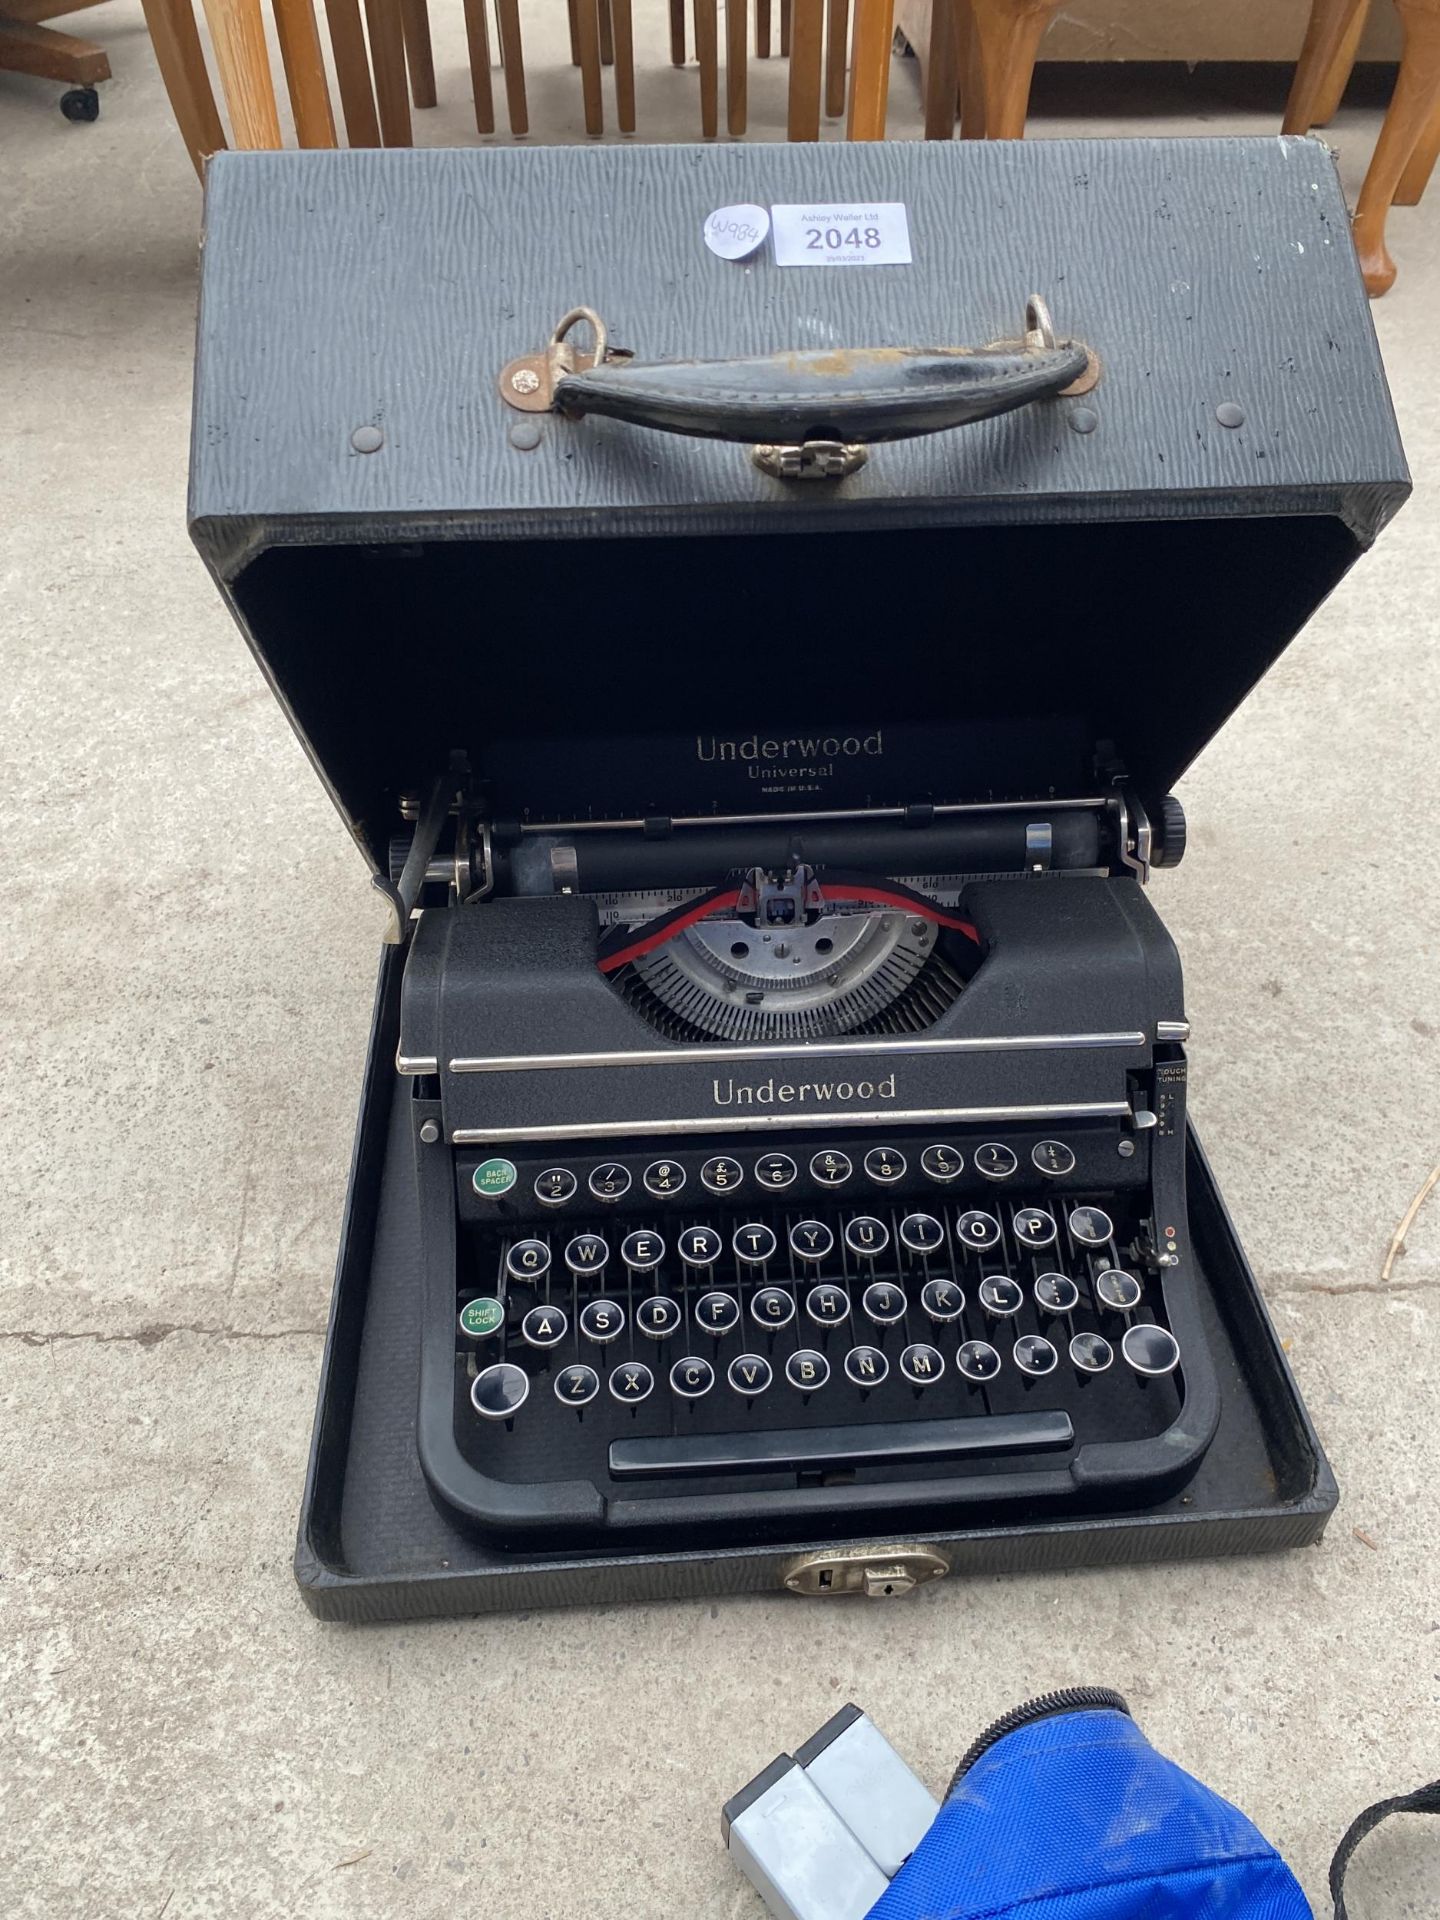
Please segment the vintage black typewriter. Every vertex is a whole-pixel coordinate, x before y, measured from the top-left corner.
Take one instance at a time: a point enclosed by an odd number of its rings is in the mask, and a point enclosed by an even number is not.
[[[453,849],[442,860],[447,889],[465,900],[422,911],[407,964],[398,1066],[413,1078],[425,1293],[419,1438],[425,1472],[445,1502],[495,1534],[781,1528],[968,1508],[1096,1507],[1161,1499],[1194,1473],[1214,1430],[1219,1402],[1186,1252],[1184,1018],[1178,957],[1141,889],[1147,863],[1180,858],[1184,816],[1170,799],[1159,837],[1111,764],[1096,765],[1096,794],[1068,802],[954,803],[932,797],[946,757],[896,725],[864,732],[838,725],[810,736],[696,737],[691,745],[796,783],[845,759],[877,786],[893,753],[894,804],[728,816],[476,824],[455,794],[457,838],[475,852],[456,887]]]
[[[217,156],[209,171],[191,506],[194,537],[391,907],[296,1563],[312,1606],[350,1616],[745,1588],[893,1591],[892,1563],[912,1582],[947,1570],[1274,1548],[1317,1538],[1335,1490],[1186,1111],[1188,1033],[1179,962],[1145,884],[1185,846],[1176,782],[1401,503],[1408,484],[1332,162],[1318,143],[1270,138]],[[739,262],[708,250],[709,215],[739,205],[874,208],[887,260],[796,271],[770,243]]]

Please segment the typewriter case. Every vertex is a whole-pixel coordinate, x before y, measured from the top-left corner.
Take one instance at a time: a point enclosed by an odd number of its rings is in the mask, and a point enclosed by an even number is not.
[[[517,891],[594,953],[594,914],[575,894],[675,880],[666,860],[690,821],[766,816],[766,844],[907,874],[940,805],[959,832],[1000,825],[1012,859],[977,848],[971,865],[1004,917],[1066,919],[1077,888],[1109,889],[1150,926],[1140,883],[1184,845],[1170,788],[1405,498],[1409,484],[1331,156],[1317,141],[1286,139],[220,154],[209,165],[189,509],[194,540],[408,939],[410,902],[442,908],[459,859],[475,917],[515,914]],[[875,1516],[780,1531],[737,1521],[680,1546],[542,1535],[496,1545],[459,1522],[422,1473],[416,1434],[421,1335],[418,1111],[507,1151],[504,1075],[444,1087],[441,1054],[398,1071],[405,944],[384,947],[295,1560],[304,1599],[322,1618],[369,1619],[738,1591],[893,1592],[939,1574],[1255,1552],[1317,1540],[1336,1488],[1199,1145],[1184,1128],[1189,1245],[1219,1408],[1213,1439],[1186,1483],[1130,1508],[940,1515],[896,1532]],[[842,391],[769,449],[546,408],[556,324],[583,305],[640,367],[823,350]],[[845,451],[843,389],[855,351],[1011,343],[1016,355],[1051,351],[1047,322],[1090,356],[1032,402],[948,429]],[[911,264],[782,268],[768,242],[744,262],[716,257],[701,235],[712,210],[741,204],[906,207]],[[960,1049],[907,1104],[1044,1103],[1050,1060]],[[1148,1015],[1118,1006],[1114,1026],[1142,1028],[1136,1071],[1186,1074],[1178,969],[1159,965]],[[1083,1003],[1086,950],[1081,935],[1041,974],[1004,981],[1011,1033]],[[610,1094],[553,1070],[534,1121],[629,1120]],[[556,1053],[585,1047],[590,999],[536,975]],[[482,943],[513,991],[529,950],[492,931]],[[644,1123],[694,1105],[666,1081]],[[489,1020],[482,977],[476,1019],[502,1055],[507,1019]],[[620,841],[569,829],[598,819],[631,823]],[[591,336],[578,329],[569,366],[583,375]],[[965,1036],[968,987],[944,1016]]]

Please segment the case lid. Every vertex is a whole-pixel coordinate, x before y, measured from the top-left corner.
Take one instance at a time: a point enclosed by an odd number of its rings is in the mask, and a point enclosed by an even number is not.
[[[496,813],[534,819],[667,814],[1074,795],[1095,791],[1097,748],[1108,741],[1152,808],[1370,541],[1408,492],[1408,478],[1331,155],[1308,138],[218,154],[208,169],[190,506],[193,535],[359,844],[382,871],[399,792],[425,786],[458,747],[490,783]],[[845,480],[789,481],[759,472],[745,448],[601,418],[518,413],[499,399],[497,376],[581,303],[601,313],[615,342],[654,362],[835,349],[943,347],[1018,338],[1031,293],[1100,358],[1098,386],[922,438],[881,444]],[[708,214],[740,202],[825,211],[906,208],[911,264],[779,266],[769,241],[747,262],[717,258],[702,239]]]

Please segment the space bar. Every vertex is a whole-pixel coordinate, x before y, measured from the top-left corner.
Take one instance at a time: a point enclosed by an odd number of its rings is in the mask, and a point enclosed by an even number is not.
[[[608,1455],[612,1475],[704,1475],[890,1465],[1066,1448],[1073,1441],[1074,1431],[1068,1414],[1055,1411],[899,1423],[743,1433],[640,1437],[612,1441]]]

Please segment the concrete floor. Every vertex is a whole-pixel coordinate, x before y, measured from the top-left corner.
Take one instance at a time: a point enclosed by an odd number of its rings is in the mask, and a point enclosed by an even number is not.
[[[107,41],[117,73],[96,126],[67,126],[47,84],[0,77],[0,552],[8,846],[3,976],[3,1367],[0,1911],[33,1916],[447,1916],[747,1916],[759,1910],[718,1847],[718,1805],[753,1770],[853,1696],[938,1788],[974,1729],[1031,1692],[1086,1680],[1123,1688],[1156,1742],[1240,1803],[1291,1858],[1318,1907],[1331,1846],[1360,1805],[1440,1774],[1440,1472],[1440,1193],[1421,1216],[1389,1286],[1378,1278],[1389,1235],[1440,1150],[1435,622],[1440,598],[1440,407],[1432,318],[1440,295],[1440,197],[1392,222],[1401,280],[1375,313],[1418,483],[1415,500],[1185,781],[1193,852],[1154,892],[1188,962],[1194,1109],[1345,1493],[1323,1546],[1281,1560],[946,1583],[889,1606],[759,1600],[362,1630],[318,1626],[293,1589],[289,1564],[370,1002],[380,912],[358,860],[187,544],[183,520],[198,202],[130,0],[76,23]],[[1356,1867],[1352,1912],[1374,1920],[1436,1911],[1440,1850],[1416,1820],[1374,1839]],[[1178,90],[1146,126],[1269,129],[1276,119]],[[694,76],[660,71],[642,88],[642,128],[693,114]],[[423,137],[463,138],[458,26],[439,33],[444,106]],[[1376,117],[1348,109],[1333,129],[1353,191]],[[535,91],[556,110],[579,90],[538,44]],[[1039,119],[1035,133],[1126,131],[1099,113]],[[770,73],[756,119],[776,127],[781,85]]]

